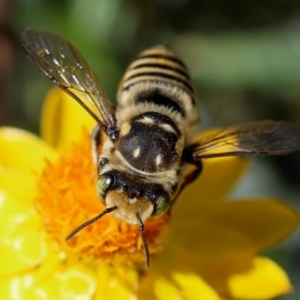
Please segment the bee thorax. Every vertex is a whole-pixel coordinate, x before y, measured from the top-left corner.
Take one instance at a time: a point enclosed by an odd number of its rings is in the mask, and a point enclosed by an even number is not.
[[[130,129],[127,134],[126,134],[120,138],[119,149],[123,156],[134,168],[147,172],[157,172],[169,169],[179,160],[178,147],[178,143],[180,140],[181,134],[174,122],[169,117],[157,112],[148,112],[137,116],[132,120]]]

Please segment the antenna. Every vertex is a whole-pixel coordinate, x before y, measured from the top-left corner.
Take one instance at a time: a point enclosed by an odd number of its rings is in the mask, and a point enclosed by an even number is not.
[[[148,247],[147,242],[145,236],[144,225],[138,213],[136,213],[138,224],[140,228],[140,231],[142,239],[143,246],[145,254],[145,266],[147,270],[149,268],[150,260],[150,256]]]
[[[91,224],[95,222],[105,215],[117,209],[118,207],[116,206],[112,206],[114,207],[107,208],[100,214],[92,219],[84,223],[78,227],[74,230],[67,236],[66,241],[73,237],[74,235],[84,228]]]

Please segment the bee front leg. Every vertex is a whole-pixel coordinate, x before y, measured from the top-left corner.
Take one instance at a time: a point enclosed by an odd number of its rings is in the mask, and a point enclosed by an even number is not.
[[[187,162],[195,167],[195,169],[194,169],[184,176],[184,177],[178,189],[178,191],[175,197],[172,201],[172,206],[176,201],[177,199],[185,188],[187,186],[196,180],[201,173],[203,168],[203,165],[201,160],[197,161],[193,161]]]
[[[98,176],[100,174],[99,165],[99,148],[101,141],[101,129],[98,123],[93,129],[91,134],[92,150],[92,158],[94,163],[97,167],[97,172]]]

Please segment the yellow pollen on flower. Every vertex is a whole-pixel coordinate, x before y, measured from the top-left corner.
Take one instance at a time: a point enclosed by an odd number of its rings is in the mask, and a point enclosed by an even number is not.
[[[84,131],[82,141],[77,144],[73,144],[65,151],[61,155],[57,162],[51,163],[47,161],[44,169],[38,181],[38,195],[35,202],[36,207],[42,218],[46,229],[49,234],[49,239],[55,241],[61,250],[67,254],[80,260],[86,260],[95,263],[103,261],[113,264],[130,264],[144,261],[144,251],[139,226],[131,225],[116,219],[110,214],[106,215],[96,222],[83,229],[68,241],[64,240],[74,229],[102,212],[105,208],[96,194],[97,169],[92,160],[91,139],[88,133]],[[145,221],[145,233],[150,253],[153,254],[161,250],[160,239],[168,222],[168,216],[164,216],[158,219]]]

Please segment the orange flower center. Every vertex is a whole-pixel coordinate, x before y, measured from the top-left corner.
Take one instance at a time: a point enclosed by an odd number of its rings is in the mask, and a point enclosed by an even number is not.
[[[54,163],[47,162],[43,172],[38,183],[38,195],[35,203],[38,211],[42,217],[46,230],[49,234],[49,238],[55,241],[67,253],[81,260],[83,259],[93,262],[106,261],[109,263],[134,263],[144,261],[144,252],[139,227],[136,225],[130,225],[116,219],[110,214],[106,215],[99,220],[80,231],[76,235],[66,242],[65,239],[75,228],[99,214],[106,208],[101,202],[96,194],[97,169],[92,160],[91,140],[87,132],[84,132],[81,143],[73,144],[65,151],[62,154],[58,161]],[[151,255],[161,250],[160,238],[168,222],[168,216],[164,216],[155,220],[148,220],[145,224],[145,234]]]

